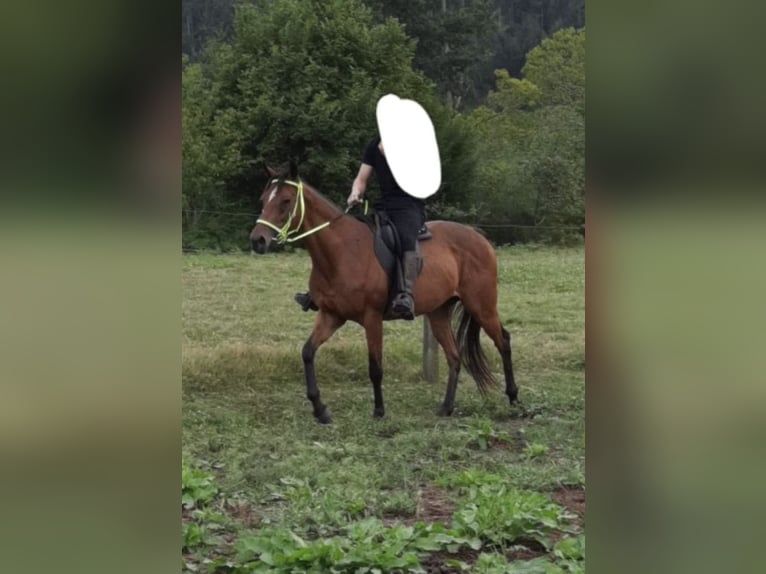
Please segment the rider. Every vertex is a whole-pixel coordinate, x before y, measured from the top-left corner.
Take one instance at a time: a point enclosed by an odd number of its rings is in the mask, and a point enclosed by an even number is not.
[[[367,144],[359,171],[352,185],[352,190],[348,198],[349,206],[362,201],[370,174],[374,169],[381,191],[381,197],[375,204],[376,209],[384,211],[397,229],[400,241],[402,273],[399,274],[398,291],[392,303],[391,310],[394,317],[409,320],[414,319],[414,306],[413,289],[421,261],[420,257],[416,250],[417,239],[425,224],[424,201],[409,195],[403,191],[396,181],[385,158],[385,152],[379,135]],[[312,305],[310,294],[296,294],[296,299],[306,311]]]

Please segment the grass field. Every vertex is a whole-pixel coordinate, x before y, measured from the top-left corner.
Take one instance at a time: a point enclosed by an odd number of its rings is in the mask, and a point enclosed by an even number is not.
[[[438,385],[421,379],[422,322],[385,324],[383,388],[387,417],[374,421],[363,329],[348,323],[317,354],[317,377],[323,399],[334,413],[333,425],[316,424],[305,391],[300,351],[313,326],[313,313],[303,313],[291,297],[306,286],[311,262],[304,252],[253,257],[246,255],[186,255],[183,260],[183,346],[184,564],[188,570],[254,572],[581,572],[584,567],[584,250],[524,246],[498,249],[501,320],[512,333],[515,371],[526,413],[509,406],[501,388],[483,400],[466,372],[462,372],[455,413],[450,419],[435,416],[445,389],[447,369],[442,357]],[[502,361],[486,337],[483,345],[499,381]]]

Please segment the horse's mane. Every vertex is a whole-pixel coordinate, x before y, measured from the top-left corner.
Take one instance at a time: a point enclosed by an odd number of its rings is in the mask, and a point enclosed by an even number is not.
[[[315,187],[299,176],[296,176],[298,181],[302,181],[305,188],[307,188],[328,206],[337,212],[343,212],[342,208],[336,204],[322,193]],[[284,183],[286,179],[291,179],[290,174],[286,171],[281,171],[277,177],[278,183],[280,186]]]

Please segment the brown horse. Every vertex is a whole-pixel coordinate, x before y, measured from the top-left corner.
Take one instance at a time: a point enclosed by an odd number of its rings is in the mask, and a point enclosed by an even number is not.
[[[265,253],[273,239],[282,242],[303,239],[312,261],[309,290],[318,309],[314,329],[302,350],[308,398],[312,402],[314,415],[321,424],[331,422],[330,410],[321,401],[314,368],[316,350],[350,319],[365,328],[369,358],[369,372],[374,394],[374,417],[384,416],[382,354],[383,316],[389,293],[389,280],[374,253],[373,234],[366,224],[348,215],[299,177],[293,165],[288,173],[280,175],[268,167],[269,180],[261,195],[262,213],[250,235],[252,249],[259,254]],[[497,310],[497,266],[495,254],[489,242],[473,228],[452,222],[434,221],[427,224],[433,237],[421,244],[424,265],[414,289],[415,313],[427,316],[434,334],[445,353],[449,368],[447,392],[439,414],[445,416],[452,414],[461,362],[474,378],[481,393],[485,394],[489,386],[496,384],[480,345],[480,329],[484,329],[502,356],[506,386],[505,392],[512,404],[519,393],[513,377],[510,334],[502,327]],[[454,334],[451,326],[453,312],[460,320]]]

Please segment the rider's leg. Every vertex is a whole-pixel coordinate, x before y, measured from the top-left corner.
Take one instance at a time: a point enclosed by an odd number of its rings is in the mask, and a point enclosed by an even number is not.
[[[420,258],[416,251],[417,237],[423,218],[421,209],[412,208],[405,210],[393,210],[387,213],[396,227],[399,235],[401,255],[401,266],[402,272],[399,277],[398,286],[398,292],[394,299],[391,309],[395,317],[410,320],[414,319],[414,298],[413,294],[415,281],[417,277],[420,264]]]

